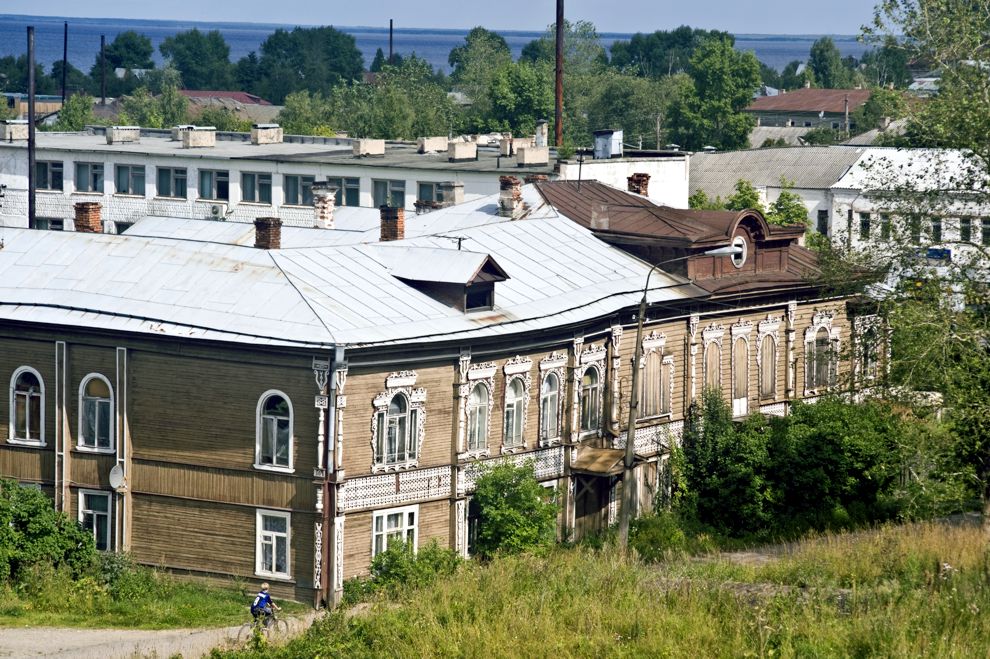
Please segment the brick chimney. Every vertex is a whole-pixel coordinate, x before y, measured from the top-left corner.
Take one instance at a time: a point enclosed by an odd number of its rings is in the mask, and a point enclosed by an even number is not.
[[[446,181],[441,183],[437,186],[442,199],[441,203],[441,207],[448,207],[464,203],[464,183],[455,181]]]
[[[516,176],[500,176],[499,216],[515,219],[521,216],[525,209],[521,191],[521,182]]]
[[[648,190],[650,175],[645,173],[635,173],[627,178],[627,191],[644,196],[648,196]]]
[[[334,229],[334,211],[336,199],[336,187],[327,182],[317,182],[312,185],[312,191],[314,207],[315,227],[323,229]]]
[[[255,230],[255,247],[259,249],[272,250],[280,249],[282,221],[278,218],[270,217],[262,217],[254,220]]]
[[[384,242],[400,240],[404,239],[404,209],[401,208],[384,205],[380,207],[380,241]]]
[[[97,202],[79,202],[74,204],[75,214],[74,224],[76,232],[98,233],[102,233],[103,229],[101,217],[101,204]]]
[[[543,182],[547,182],[550,178],[544,174],[528,174],[524,180],[526,184],[530,184]]]

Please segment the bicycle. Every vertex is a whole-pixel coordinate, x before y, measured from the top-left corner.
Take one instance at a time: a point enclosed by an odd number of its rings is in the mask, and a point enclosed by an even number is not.
[[[236,639],[237,644],[241,646],[245,645],[254,637],[256,628],[268,641],[276,641],[286,637],[288,633],[288,626],[286,621],[279,618],[277,612],[273,610],[271,614],[267,615],[263,615],[251,621],[244,623],[239,629]]]

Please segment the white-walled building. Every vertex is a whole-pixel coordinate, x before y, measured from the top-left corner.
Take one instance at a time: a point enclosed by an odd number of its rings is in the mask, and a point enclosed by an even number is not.
[[[656,153],[641,157],[555,162],[548,149],[532,149],[524,158],[516,147],[510,155],[502,155],[503,149],[480,147],[474,143],[436,138],[424,145],[343,138],[283,137],[278,126],[261,126],[253,136],[192,128],[180,131],[139,129],[127,130],[97,128],[77,133],[36,133],[36,229],[71,229],[75,202],[101,202],[106,232],[119,232],[143,216],[157,216],[251,221],[259,217],[277,216],[287,225],[310,226],[313,221],[312,184],[326,180],[338,188],[336,206],[396,206],[411,211],[439,202],[441,184],[454,181],[463,192],[454,203],[499,192],[499,176],[598,179],[624,189],[629,175],[644,173],[652,178],[648,196],[655,202],[682,208],[687,207],[689,155],[685,153]],[[0,142],[0,184],[6,185],[6,196],[0,203],[0,223],[6,226],[28,226],[28,158],[25,138]]]

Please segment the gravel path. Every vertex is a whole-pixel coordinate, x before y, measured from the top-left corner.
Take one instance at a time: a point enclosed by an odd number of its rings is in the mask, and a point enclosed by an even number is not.
[[[241,626],[230,627],[209,629],[131,630],[109,629],[103,630],[68,628],[0,628],[0,658],[56,657],[78,659],[123,659],[146,658],[166,659],[180,653],[184,659],[191,659],[207,655],[213,647],[229,645]],[[287,618],[290,637],[305,631],[321,612],[314,611],[297,618]]]

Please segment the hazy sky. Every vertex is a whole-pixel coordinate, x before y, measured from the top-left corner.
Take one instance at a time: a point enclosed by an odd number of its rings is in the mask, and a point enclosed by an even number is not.
[[[1,13],[77,17],[85,10],[85,17],[147,18],[179,20],[278,23],[311,25],[370,26],[387,26],[389,17],[395,19],[397,27],[465,28],[480,25],[495,29],[541,30],[554,20],[556,0],[502,0],[490,3],[459,0],[374,0],[315,2],[299,0],[238,0],[234,2],[213,2],[201,0],[170,0],[166,2],[135,2],[131,0],[90,0],[82,4],[77,0],[4,0],[0,7]],[[811,2],[807,0],[622,0],[564,0],[568,20],[590,20],[603,32],[649,32],[685,24],[697,27],[721,29],[737,33],[836,34],[856,34],[872,14],[873,0],[832,0],[828,2]]]

